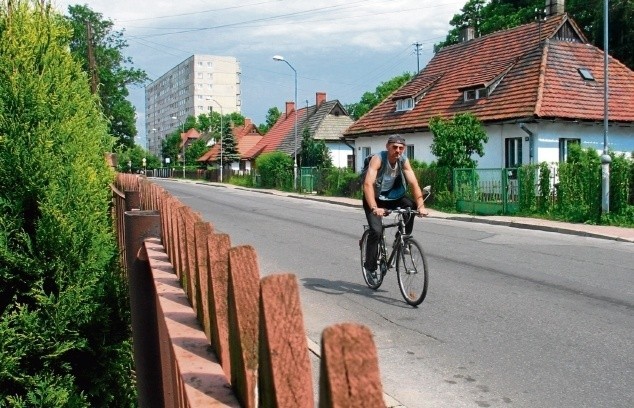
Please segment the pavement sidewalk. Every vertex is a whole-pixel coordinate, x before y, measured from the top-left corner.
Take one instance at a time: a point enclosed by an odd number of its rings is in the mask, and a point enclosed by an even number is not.
[[[570,223],[534,218],[507,216],[485,216],[465,214],[451,214],[429,209],[429,218],[442,218],[461,221],[483,223],[520,228],[546,231],[626,242],[634,243],[634,228],[630,228],[611,226]],[[331,197],[284,192],[276,190],[251,188],[242,187],[223,183],[205,182],[199,183],[216,187],[232,188],[308,200],[320,201],[335,204],[361,208],[362,204],[360,199],[356,199],[344,197]]]

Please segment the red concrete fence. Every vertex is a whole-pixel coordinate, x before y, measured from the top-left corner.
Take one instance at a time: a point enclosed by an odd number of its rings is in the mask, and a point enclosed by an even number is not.
[[[296,276],[287,273],[260,277],[256,251],[250,246],[232,247],[229,235],[216,232],[211,224],[160,187],[137,175],[119,174],[113,189],[113,213],[118,236],[125,244],[123,253],[130,286],[134,351],[140,407],[196,407],[211,406],[242,407],[313,407],[315,403],[311,365]],[[327,327],[322,334],[318,407],[385,407],[376,350],[370,330],[358,324],[348,323]]]

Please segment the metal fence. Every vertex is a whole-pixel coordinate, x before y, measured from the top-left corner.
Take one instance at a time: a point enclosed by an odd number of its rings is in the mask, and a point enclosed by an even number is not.
[[[453,173],[453,183],[456,200],[456,207],[458,211],[484,215],[516,214],[519,210],[520,188],[520,172],[515,168],[489,169],[472,169],[455,169]]]

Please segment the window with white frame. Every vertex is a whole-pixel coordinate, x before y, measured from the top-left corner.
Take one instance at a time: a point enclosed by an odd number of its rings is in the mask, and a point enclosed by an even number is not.
[[[414,99],[410,97],[408,98],[400,99],[396,100],[396,110],[397,112],[401,111],[405,111],[412,110],[414,107]]]
[[[569,150],[571,145],[575,144],[580,145],[581,141],[580,139],[576,138],[560,138],[559,141],[559,162],[561,163],[566,162],[568,156]]]
[[[406,156],[410,161],[414,159],[414,145],[407,145],[406,148]]]
[[[466,90],[463,92],[464,100],[465,102],[472,101],[479,99],[486,98],[488,95],[487,88],[478,88],[476,89],[472,89]]]
[[[522,162],[522,137],[516,138],[505,138],[505,168],[517,168],[521,166]]]
[[[371,148],[369,147],[361,147],[361,158],[364,159],[371,154]]]

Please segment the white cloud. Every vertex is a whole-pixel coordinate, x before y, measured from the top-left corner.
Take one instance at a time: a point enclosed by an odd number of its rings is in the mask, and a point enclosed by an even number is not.
[[[123,51],[133,59],[136,68],[145,70],[151,78],[156,78],[193,54],[231,55],[239,59],[242,69],[242,90],[243,114],[258,123],[263,122],[268,109],[273,106],[283,109],[285,100],[292,100],[293,90],[292,72],[283,64],[277,64],[270,58],[276,54],[284,55],[298,71],[298,101],[314,102],[315,91],[327,92],[328,99],[338,99],[344,104],[358,101],[363,92],[374,90],[378,84],[406,71],[416,71],[417,59],[413,43],[422,43],[419,62],[421,69],[432,55],[433,44],[443,40],[450,27],[448,21],[458,12],[467,0],[245,0],[238,2],[234,0],[182,0],[177,2],[152,0],[58,1],[52,3],[64,14],[69,4],[85,4],[92,10],[113,21],[117,30],[124,30],[129,47]],[[144,117],[144,89],[132,89],[130,98],[137,110],[141,122]],[[139,134],[144,135],[145,125],[139,122]]]

